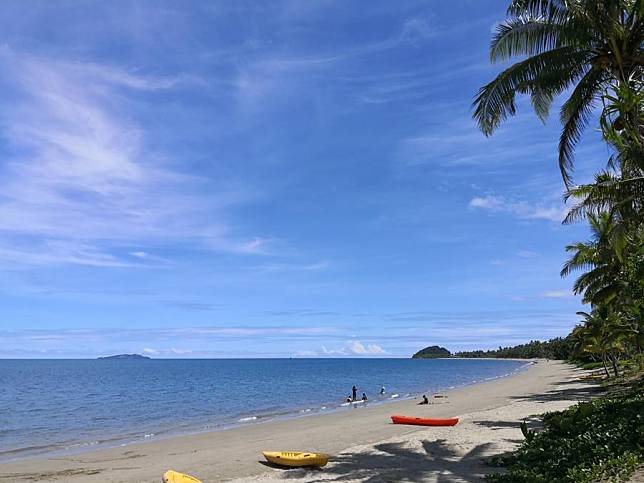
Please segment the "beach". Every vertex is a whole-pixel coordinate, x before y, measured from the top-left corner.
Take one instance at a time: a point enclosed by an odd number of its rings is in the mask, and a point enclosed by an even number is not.
[[[538,360],[527,369],[512,376],[444,392],[445,398],[431,398],[432,404],[420,407],[416,401],[407,400],[331,413],[255,424],[231,429],[171,438],[69,455],[17,460],[0,464],[0,481],[23,482],[43,481],[86,482],[159,482],[164,471],[170,468],[196,476],[205,482],[228,481],[269,481],[286,479],[300,481],[474,481],[492,469],[481,462],[483,457],[510,450],[523,440],[519,426],[520,420],[548,411],[560,410],[591,396],[595,389],[594,384],[577,379],[583,372],[564,362]],[[261,450],[303,450],[329,453],[332,461],[322,470],[282,470],[262,464]],[[432,417],[460,417],[459,425],[448,428],[426,428],[414,426],[393,425],[389,419],[392,414]]]

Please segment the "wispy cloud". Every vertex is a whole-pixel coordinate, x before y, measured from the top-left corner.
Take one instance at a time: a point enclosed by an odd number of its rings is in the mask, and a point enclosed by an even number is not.
[[[311,350],[299,350],[293,353],[293,357],[305,358],[306,357],[317,357],[318,355],[319,354],[315,351]]]
[[[273,263],[261,265],[253,268],[260,272],[317,272],[327,270],[330,265],[327,260],[310,263]]]
[[[561,222],[566,216],[566,209],[562,202],[560,205],[546,205],[538,203],[532,203],[525,201],[518,201],[510,200],[502,196],[494,195],[485,195],[483,196],[476,196],[471,199],[469,203],[469,208],[473,209],[477,209],[494,213],[506,213],[523,220],[546,220],[556,222]]]
[[[243,189],[214,186],[211,181],[178,172],[162,154],[147,148],[144,128],[136,121],[128,95],[131,91],[169,89],[186,80],[181,78],[160,79],[140,76],[108,66],[47,60],[14,52],[5,47],[0,52],[3,65],[2,75],[12,93],[12,101],[3,109],[2,130],[14,154],[5,166],[0,184],[0,229],[5,235],[0,250],[0,259],[20,264],[78,264],[100,266],[132,266],[139,262],[148,265],[155,261],[145,250],[127,250],[129,246],[139,246],[147,243],[182,239],[199,247],[240,253],[259,253],[262,239],[237,240],[230,234],[223,209],[248,198],[249,192]]]
[[[563,298],[568,298],[573,297],[573,293],[569,290],[548,290],[550,291],[545,291],[540,294],[541,299],[542,298],[552,298],[556,299]]]

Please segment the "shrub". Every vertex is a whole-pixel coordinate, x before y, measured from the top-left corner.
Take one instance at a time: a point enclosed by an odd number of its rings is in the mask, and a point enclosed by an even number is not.
[[[543,416],[544,430],[527,439],[510,458],[503,458],[507,465],[507,473],[486,475],[489,482],[535,483],[566,482],[624,481],[644,459],[644,399],[641,389],[619,397],[607,396],[591,402],[580,403],[564,411],[548,413]]]

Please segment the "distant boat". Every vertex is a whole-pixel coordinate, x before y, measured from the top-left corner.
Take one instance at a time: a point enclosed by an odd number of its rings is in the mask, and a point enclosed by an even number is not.
[[[395,415],[391,417],[393,424],[423,425],[421,426],[453,426],[457,424],[459,420],[458,418],[448,418],[444,419],[436,418],[424,418],[408,416]]]

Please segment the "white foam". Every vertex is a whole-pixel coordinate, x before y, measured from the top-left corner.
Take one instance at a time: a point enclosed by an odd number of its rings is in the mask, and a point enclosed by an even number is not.
[[[258,419],[257,416],[250,416],[252,417],[247,417],[239,419],[238,422],[246,422],[253,421]]]

